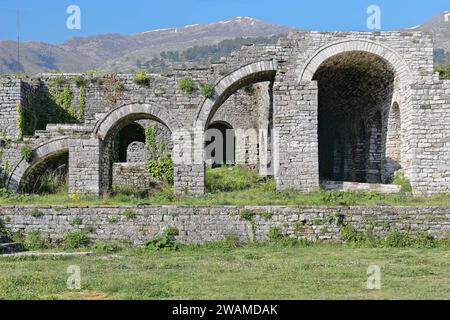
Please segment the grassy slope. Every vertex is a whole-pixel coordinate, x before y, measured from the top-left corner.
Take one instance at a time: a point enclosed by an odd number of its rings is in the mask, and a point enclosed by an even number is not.
[[[20,259],[0,258],[0,299],[61,299],[65,298],[86,299],[94,298],[121,299],[439,299],[450,299],[450,251],[443,249],[357,249],[339,245],[318,245],[310,247],[285,247],[275,244],[257,244],[231,250],[203,247],[198,248],[186,247],[177,252],[146,252],[135,250],[119,253],[123,258],[106,258],[98,255],[81,258],[24,258]],[[67,271],[69,265],[80,265],[82,277],[82,292],[75,293],[66,291]],[[370,264],[380,265],[382,274],[382,290],[369,291],[365,287],[367,277],[366,270]]]

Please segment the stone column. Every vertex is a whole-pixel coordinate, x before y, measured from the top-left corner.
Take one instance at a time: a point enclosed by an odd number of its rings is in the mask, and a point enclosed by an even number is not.
[[[101,171],[100,164],[101,144],[99,138],[91,138],[85,139],[81,138],[72,140],[69,149],[69,194],[80,193],[85,194],[100,195],[104,192],[104,188],[102,186],[100,177]]]
[[[318,104],[317,85],[316,81],[310,81],[301,83],[293,82],[274,83],[274,152],[275,176],[278,190],[283,190],[291,188],[307,192],[312,191],[319,188],[318,134]]]
[[[259,174],[262,176],[273,175],[272,156],[272,131],[273,125],[272,121],[273,115],[273,96],[272,87],[270,82],[264,82],[258,85],[258,116],[259,138]]]
[[[204,144],[204,131],[200,129],[198,130],[188,130],[184,129],[173,133],[173,141],[174,145],[172,157],[174,161],[174,188],[175,194],[180,195],[186,194],[195,195],[203,195],[205,190],[205,167]]]

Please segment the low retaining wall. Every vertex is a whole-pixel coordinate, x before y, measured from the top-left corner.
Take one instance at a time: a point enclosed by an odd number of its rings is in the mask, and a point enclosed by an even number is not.
[[[0,206],[0,218],[11,231],[27,233],[37,229],[52,241],[59,241],[66,233],[76,231],[85,231],[92,240],[128,240],[136,244],[140,244],[160,233],[168,226],[173,226],[179,229],[180,233],[176,240],[186,243],[197,243],[220,240],[231,234],[238,234],[242,240],[257,239],[266,239],[270,228],[277,227],[284,233],[299,238],[306,238],[310,240],[324,239],[339,240],[339,228],[336,224],[336,219],[341,218],[344,223],[349,223],[361,231],[373,228],[375,234],[384,235],[391,230],[403,230],[413,234],[421,231],[425,231],[437,238],[450,237],[450,207],[359,207],[341,207],[249,206],[245,207],[227,206],[198,207],[154,206],[137,206],[131,207],[121,206],[68,207]],[[253,223],[240,217],[254,212]]]

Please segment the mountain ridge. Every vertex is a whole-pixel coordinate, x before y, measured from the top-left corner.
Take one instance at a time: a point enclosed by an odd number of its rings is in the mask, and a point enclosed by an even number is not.
[[[56,69],[65,72],[82,72],[88,69],[96,68],[106,72],[131,72],[141,60],[146,61],[161,59],[160,54],[164,51],[182,52],[187,49],[197,46],[212,46],[229,39],[267,37],[286,34],[291,31],[302,30],[284,26],[267,23],[261,20],[243,16],[239,16],[230,19],[204,24],[193,24],[181,27],[150,30],[127,35],[115,33],[72,38],[60,44],[50,44],[37,41],[22,42],[20,46],[21,54],[20,66],[17,62],[17,41],[0,41],[0,73],[24,72],[30,74],[45,72]],[[403,30],[431,32],[435,35],[435,57],[436,63],[450,63],[450,22],[445,22],[444,18],[447,11],[436,16],[418,26]],[[162,61],[163,64],[167,62],[170,66],[172,61]],[[179,61],[181,65],[188,61]]]

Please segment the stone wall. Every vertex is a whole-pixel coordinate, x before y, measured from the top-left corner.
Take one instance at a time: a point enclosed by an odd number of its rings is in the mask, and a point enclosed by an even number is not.
[[[245,126],[256,124],[255,129],[272,125],[281,134],[277,143],[274,130],[273,158],[263,162],[273,162],[277,177],[278,189],[295,188],[308,191],[319,187],[318,104],[319,89],[314,77],[319,67],[334,56],[363,51],[379,57],[393,68],[392,99],[380,103],[382,124],[372,121],[367,129],[368,152],[361,151],[367,161],[363,162],[360,156],[353,156],[348,144],[333,155],[340,161],[331,164],[335,169],[343,168],[342,176],[354,180],[355,174],[368,181],[387,180],[396,169],[402,168],[409,179],[416,194],[432,194],[450,191],[450,129],[449,125],[450,89],[449,81],[440,81],[433,71],[433,41],[430,35],[419,32],[365,32],[293,32],[274,45],[245,46],[224,59],[205,67],[175,70],[163,75],[150,75],[148,84],[136,84],[133,75],[107,75],[101,76],[85,75],[85,111],[84,124],[47,125],[47,130],[38,130],[33,137],[26,137],[23,142],[17,141],[17,105],[22,102],[25,107],[28,99],[37,90],[47,91],[54,85],[55,77],[63,77],[72,92],[74,112],[80,114],[80,89],[73,80],[80,75],[63,75],[45,74],[34,80],[6,78],[0,80],[0,123],[11,142],[2,146],[2,173],[7,163],[11,169],[10,176],[18,181],[11,185],[18,186],[22,178],[20,148],[26,144],[33,150],[50,139],[67,138],[74,144],[69,147],[69,191],[82,190],[96,194],[107,192],[111,185],[112,164],[110,160],[112,135],[128,124],[141,120],[149,120],[163,122],[172,131],[190,130],[189,136],[202,136],[193,130],[204,130],[212,121],[245,122]],[[202,194],[204,189],[203,139],[192,140],[187,137],[173,141],[173,147],[181,156],[194,155],[201,160],[176,165],[175,178],[176,193]],[[267,156],[258,149],[268,137],[259,136],[251,140],[244,133],[236,153],[243,154],[244,162]],[[267,97],[258,96],[258,92],[242,102],[239,93],[246,86],[270,82]],[[186,75],[195,81],[194,91],[187,95],[179,89],[178,80]],[[199,83],[215,84],[215,95],[209,98],[201,97]],[[399,116],[389,116],[393,104],[398,104]],[[381,92],[371,92],[370,96],[388,96]],[[395,128],[397,119],[401,125],[401,134]],[[355,158],[356,166],[350,163],[350,158]],[[364,146],[362,140],[354,146]],[[357,165],[366,166],[362,171]],[[262,111],[270,109],[269,114]]]
[[[270,228],[277,227],[285,234],[295,237],[314,241],[319,239],[330,240],[339,240],[339,228],[334,221],[340,219],[354,226],[357,230],[362,231],[373,228],[374,234],[383,236],[393,230],[399,230],[414,234],[418,232],[427,232],[434,237],[441,238],[450,236],[450,207],[360,207],[325,207],[258,206],[237,207],[233,206],[197,207],[153,206],[120,207],[114,206],[82,207],[58,207],[0,206],[0,218],[12,231],[27,233],[37,230],[54,242],[60,241],[67,232],[86,231],[91,240],[126,240],[138,245],[161,233],[167,226],[174,226],[181,232],[176,240],[186,243],[198,243],[221,240],[228,235],[235,234],[245,241],[255,239],[266,239]],[[240,218],[240,214],[245,210],[255,213],[254,221],[256,226],[255,234],[250,223]],[[134,219],[123,214],[130,209],[135,215]],[[31,213],[38,210],[44,215],[34,218]],[[80,225],[73,225],[74,218],[82,220]]]
[[[113,187],[133,187],[145,189],[150,189],[158,187],[158,182],[153,179],[145,167],[145,163],[113,163],[113,173],[112,181]]]

